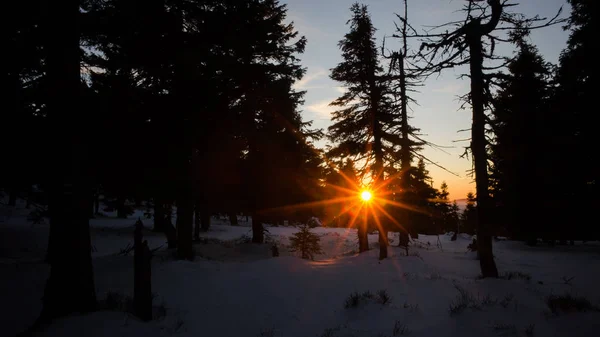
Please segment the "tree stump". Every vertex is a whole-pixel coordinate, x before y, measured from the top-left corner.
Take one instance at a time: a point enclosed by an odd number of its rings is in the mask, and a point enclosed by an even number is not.
[[[143,223],[139,218],[135,225],[134,238],[134,296],[133,300],[134,314],[142,320],[144,321],[148,321],[152,320],[152,303],[151,280],[151,253],[147,241],[142,241],[142,235]]]

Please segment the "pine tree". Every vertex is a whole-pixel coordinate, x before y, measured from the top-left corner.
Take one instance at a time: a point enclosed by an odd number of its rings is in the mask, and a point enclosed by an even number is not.
[[[302,224],[298,232],[293,234],[290,238],[290,252],[300,252],[302,259],[307,259],[314,260],[314,255],[319,254],[323,254],[320,244],[320,238],[317,234],[312,233],[309,226],[305,224]]]
[[[55,134],[51,141],[50,149],[54,157],[51,166],[49,192],[49,207],[52,253],[50,273],[44,291],[41,321],[51,320],[75,312],[87,312],[95,310],[96,302],[91,251],[88,202],[89,190],[85,157],[88,143],[85,115],[81,113],[80,34],[78,23],[81,19],[79,1],[61,1],[49,7],[47,26],[45,26],[46,39],[44,47],[47,57],[45,61],[45,77],[48,101],[48,125]]]
[[[548,132],[549,121],[553,118],[549,113],[549,98],[550,94],[549,79],[551,73],[549,64],[544,61],[535,47],[521,39],[517,40],[519,51],[515,58],[508,66],[509,73],[504,79],[494,101],[493,117],[494,143],[492,147],[492,157],[494,161],[492,176],[495,182],[495,199],[502,201],[500,215],[505,215],[504,220],[509,226],[509,230],[516,239],[537,238],[543,228],[536,224],[547,223],[541,217],[553,208],[544,206],[544,198],[537,197],[538,193],[546,194],[551,193],[554,177],[548,174],[547,159],[554,155],[554,149],[547,149],[547,143],[552,141],[553,134]]]
[[[555,168],[552,186],[552,200],[554,200],[552,226],[561,235],[561,239],[571,239],[575,236],[580,239],[600,239],[600,229],[596,226],[587,226],[587,218],[595,216],[595,210],[600,200],[600,165],[595,157],[600,144],[596,129],[599,122],[598,114],[591,109],[596,103],[597,61],[595,52],[597,43],[598,9],[597,2],[590,0],[567,0],[571,7],[571,14],[565,28],[570,32],[567,45],[560,56],[556,80],[558,87],[552,103],[554,114],[552,129],[553,135],[552,143],[546,146],[554,150],[554,156],[548,160],[548,167]],[[575,158],[581,165],[568,164],[569,158]],[[560,208],[565,212],[557,212]],[[570,222],[570,226],[563,225]],[[577,209],[576,213],[571,211]]]
[[[461,215],[461,221],[464,233],[471,234],[471,235],[476,234],[477,224],[477,208],[475,196],[471,191],[467,195],[467,201],[466,206]]]
[[[336,144],[327,154],[329,158],[344,158],[353,156],[358,159],[372,160],[371,168],[374,188],[383,184],[384,178],[385,157],[393,152],[394,146],[399,144],[399,138],[390,132],[390,128],[398,119],[398,113],[393,110],[388,92],[386,79],[382,77],[383,69],[380,64],[379,55],[375,42],[374,34],[375,30],[366,6],[355,3],[350,7],[352,18],[346,23],[350,25],[350,30],[339,43],[343,61],[331,70],[330,76],[334,81],[342,82],[347,91],[330,105],[341,108],[333,113],[332,124],[328,129],[328,139]],[[382,225],[379,229],[380,235],[380,258],[385,258],[387,254],[387,227]],[[365,230],[360,230],[363,236],[367,235]]]
[[[449,192],[447,182],[443,181],[439,189],[433,206],[434,210],[434,221],[436,222],[436,226],[434,228],[437,232],[436,234],[450,230],[452,230],[454,223],[451,216],[451,206],[448,199]]]
[[[455,199],[450,208],[449,217],[449,221],[450,221],[449,225],[448,230],[454,231],[458,235],[460,232],[460,212],[459,214],[460,209]]]

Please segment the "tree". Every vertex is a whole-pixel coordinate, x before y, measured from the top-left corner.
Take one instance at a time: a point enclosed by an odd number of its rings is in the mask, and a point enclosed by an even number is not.
[[[467,233],[472,235],[477,233],[477,222],[478,224],[477,215],[478,217],[477,206],[475,196],[471,191],[467,195],[467,201],[466,206],[461,215],[461,220],[463,228],[463,232]]]
[[[302,259],[307,259],[314,260],[314,254],[323,254],[322,250],[320,246],[320,237],[317,235],[311,232],[310,227],[305,224],[300,226],[300,230],[296,233],[294,233],[290,239],[290,252],[300,252]]]
[[[379,185],[383,186],[384,176],[384,158],[397,143],[397,139],[390,134],[386,134],[386,128],[397,119],[397,114],[390,109],[389,98],[385,96],[386,83],[382,77],[383,68],[380,66],[379,57],[374,37],[375,30],[366,6],[355,3],[350,7],[352,18],[346,23],[350,25],[350,30],[339,43],[343,61],[331,70],[330,77],[334,80],[343,83],[346,89],[345,93],[329,105],[342,108],[333,113],[332,124],[328,129],[328,139],[337,144],[326,154],[332,158],[344,158],[350,156],[359,156],[363,159],[372,160],[373,185],[376,190]],[[380,235],[380,258],[387,258],[387,227],[378,224]],[[365,237],[367,231],[360,231]]]
[[[486,126],[488,118],[485,110],[489,103],[490,86],[496,77],[493,73],[485,73],[484,70],[500,69],[503,65],[486,67],[484,61],[506,60],[494,54],[496,43],[506,40],[493,34],[499,29],[512,30],[513,36],[522,36],[523,32],[561,22],[557,18],[559,14],[542,25],[534,27],[533,25],[544,20],[538,17],[528,18],[507,12],[506,8],[514,5],[507,1],[489,0],[486,5],[477,0],[468,0],[465,10],[467,20],[454,23],[458,28],[439,34],[426,35],[420,51],[426,65],[422,68],[426,74],[437,73],[444,69],[464,65],[469,65],[470,91],[466,97],[472,108],[473,120],[471,128],[471,139],[470,150],[473,158],[476,186],[478,221],[478,253],[483,277],[498,277],[498,271],[493,257],[491,227],[493,208],[492,200],[490,196],[488,166],[488,141],[486,137]],[[440,26],[447,28],[449,24]]]
[[[309,129],[311,123],[302,121],[298,108],[305,93],[292,88],[294,82],[302,78],[305,72],[296,56],[304,51],[306,39],[299,36],[293,25],[284,23],[287,9],[276,0],[244,2],[226,0],[227,10],[219,22],[224,33],[221,60],[224,66],[220,70],[224,85],[227,89],[226,110],[231,119],[240,122],[235,125],[229,124],[233,139],[237,139],[241,145],[237,154],[242,156],[243,162],[240,166],[244,183],[243,190],[244,207],[252,216],[253,242],[262,244],[264,240],[262,223],[267,221],[269,216],[273,216],[271,209],[282,207],[283,201],[291,202],[282,187],[296,178],[293,174],[286,176],[275,184],[270,180],[280,171],[290,172],[295,162],[285,162],[291,152],[303,161],[299,166],[303,167],[314,160],[307,157],[309,140],[319,137],[320,132]]]
[[[566,154],[553,157],[548,166],[556,168],[555,179],[552,183],[553,206],[554,212],[560,209],[566,210],[557,214],[552,220],[551,225],[565,240],[568,236],[589,239],[592,237],[600,239],[600,231],[597,226],[587,226],[585,218],[594,217],[595,208],[599,201],[600,169],[595,153],[600,145],[595,127],[598,123],[597,115],[589,108],[596,104],[594,84],[597,80],[597,63],[593,51],[596,45],[596,28],[598,23],[597,3],[589,0],[567,0],[571,7],[571,14],[564,28],[570,32],[566,47],[560,55],[556,81],[558,85],[552,104],[555,110],[553,127],[554,137],[551,146],[555,149],[555,153]],[[567,153],[573,158],[584,165],[567,164]],[[570,223],[570,226],[565,226],[564,223]],[[576,209],[575,215],[571,210]]]
[[[516,58],[508,64],[509,73],[501,80],[500,87],[493,101],[494,108],[492,109],[494,138],[491,155],[493,163],[492,176],[495,182],[494,198],[502,203],[496,206],[505,214],[504,220],[509,226],[509,231],[515,239],[537,239],[542,229],[537,223],[548,223],[542,219],[545,212],[553,213],[550,208],[545,206],[544,198],[535,197],[539,194],[544,195],[552,193],[551,188],[554,177],[548,174],[552,170],[547,167],[547,159],[554,155],[555,149],[549,149],[546,144],[552,141],[553,135],[549,127],[551,117],[549,102],[551,90],[549,81],[551,72],[550,67],[539,54],[535,47],[521,39],[517,41],[519,48]]]
[[[80,13],[79,1],[62,1],[50,5],[45,28],[46,76],[48,95],[48,111],[49,125],[56,134],[51,145],[52,154],[55,155],[52,170],[52,184],[50,188],[49,212],[53,246],[50,273],[44,292],[41,321],[49,320],[76,312],[88,312],[95,309],[96,301],[91,254],[91,246],[88,215],[89,193],[86,176],[85,145],[87,141],[85,134],[86,126],[84,114],[80,114],[81,93],[79,32],[78,25]]]
[[[452,220],[450,212],[451,212],[451,206],[448,199],[449,192],[447,182],[443,181],[437,193],[435,201],[433,205],[434,211],[434,221],[435,223],[434,230],[436,230],[436,234],[447,231],[453,227],[454,223]]]
[[[450,207],[449,218],[449,225],[453,225],[456,229],[455,233],[458,234],[460,233],[460,212],[459,214],[460,209],[455,199]],[[450,229],[454,230],[454,228],[452,227],[447,227]]]

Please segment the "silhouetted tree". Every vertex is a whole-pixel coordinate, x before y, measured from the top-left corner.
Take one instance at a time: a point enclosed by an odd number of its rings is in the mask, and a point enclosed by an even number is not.
[[[80,19],[80,1],[60,1],[47,7],[48,13],[44,28],[45,70],[46,75],[44,79],[48,93],[48,122],[55,135],[52,139],[51,150],[54,157],[52,164],[49,207],[52,236],[52,253],[50,274],[44,291],[43,306],[41,317],[42,321],[66,315],[75,312],[89,312],[96,308],[96,300],[91,255],[91,247],[88,214],[90,193],[86,173],[86,129],[85,114],[81,113],[80,42],[80,31],[77,26]]]
[[[421,54],[425,62],[424,73],[432,74],[447,68],[451,68],[463,65],[469,65],[470,93],[465,97],[471,106],[473,113],[470,150],[473,158],[476,186],[478,221],[478,252],[483,277],[498,277],[498,271],[493,257],[491,227],[493,210],[493,202],[490,196],[490,184],[488,170],[488,141],[486,137],[486,124],[488,119],[485,108],[490,104],[490,87],[496,77],[494,73],[485,73],[484,70],[498,69],[503,65],[487,67],[483,61],[506,60],[494,54],[496,44],[506,40],[496,34],[498,29],[507,30],[518,36],[532,29],[546,26],[559,22],[556,16],[540,26],[532,26],[543,19],[538,17],[528,18],[506,11],[512,4],[507,1],[497,0],[488,0],[485,5],[479,0],[468,0],[465,6],[466,20],[440,26],[445,28],[449,25],[457,25],[456,29],[446,31],[440,34],[426,35],[421,47]]]
[[[538,194],[547,195],[552,193],[552,183],[555,177],[548,175],[547,159],[554,155],[554,149],[547,148],[547,143],[551,141],[553,134],[549,133],[548,120],[554,117],[550,116],[549,101],[551,90],[549,82],[551,72],[550,67],[539,54],[535,47],[519,39],[518,41],[519,49],[517,57],[508,64],[509,73],[499,81],[500,88],[493,102],[494,108],[492,109],[494,138],[491,156],[493,162],[492,177],[495,181],[494,198],[500,201],[501,205],[495,206],[502,210],[498,215],[502,215],[513,237],[517,239],[536,239],[541,232],[545,212],[554,213],[551,209],[543,206],[545,198],[539,198]]]
[[[461,214],[460,218],[464,232],[472,235],[477,233],[477,222],[478,224],[477,217],[478,215],[477,210],[477,206],[475,196],[471,191],[467,195],[467,202],[465,208]]]
[[[351,6],[352,18],[347,22],[350,26],[350,31],[339,43],[343,61],[331,70],[330,78],[344,84],[346,91],[330,105],[342,108],[334,112],[332,119],[333,123],[328,129],[328,138],[336,144],[327,154],[332,158],[344,158],[348,156],[359,156],[363,159],[372,160],[373,181],[372,186],[376,189],[383,185],[384,177],[385,156],[391,152],[394,145],[398,144],[398,138],[390,132],[386,133],[398,117],[392,108],[389,99],[386,95],[386,87],[387,83],[383,77],[383,69],[380,65],[379,54],[375,43],[374,34],[375,30],[366,6],[355,3]],[[387,257],[387,228],[377,221],[380,237],[380,258]],[[384,188],[377,192],[384,194]]]
[[[596,130],[598,118],[591,108],[597,104],[595,85],[597,81],[597,60],[593,51],[597,44],[597,36],[596,29],[598,25],[597,2],[586,0],[567,0],[571,7],[571,14],[565,27],[570,32],[566,47],[561,54],[556,79],[558,86],[552,105],[554,111],[553,140],[547,146],[555,149],[555,153],[567,153],[581,165],[567,164],[567,159],[562,156],[555,156],[548,162],[550,167],[554,169],[555,178],[552,182],[552,198],[548,201],[554,209],[555,216],[549,224],[561,235],[561,239],[600,239],[600,229],[596,226],[588,226],[588,219],[595,216],[596,208],[599,202],[600,170],[596,153],[600,145]]]

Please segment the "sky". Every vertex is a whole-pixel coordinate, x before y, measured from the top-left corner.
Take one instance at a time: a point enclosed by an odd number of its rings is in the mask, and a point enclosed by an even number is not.
[[[430,147],[423,148],[423,155],[457,175],[452,174],[431,164],[427,166],[437,189],[444,180],[449,185],[450,200],[465,198],[468,192],[475,192],[475,184],[467,172],[473,168],[470,159],[460,158],[469,142],[459,140],[471,137],[469,132],[458,132],[471,127],[471,110],[460,110],[461,103],[457,97],[468,92],[469,81],[457,78],[467,70],[465,68],[444,71],[440,76],[430,78],[412,96],[419,105],[410,105],[409,116],[413,126],[419,128],[427,141],[446,147],[442,150]],[[292,21],[299,34],[307,38],[306,50],[300,57],[307,72],[303,79],[295,84],[296,89],[306,90],[305,101],[301,108],[304,119],[313,121],[313,127],[326,129],[331,124],[330,113],[335,109],[327,105],[342,93],[342,84],[329,79],[330,70],[342,61],[338,43],[349,29],[346,23],[350,17],[350,7],[356,0],[281,0],[288,8],[288,21]],[[462,0],[408,0],[408,19],[412,26],[419,30],[463,18],[459,11],[466,2]],[[386,36],[386,46],[396,49],[397,45],[390,36],[395,32],[394,22],[399,23],[395,14],[403,14],[403,0],[364,0],[358,2],[368,6],[376,33],[377,44],[379,48]],[[560,53],[564,48],[569,34],[558,25],[534,31],[529,38],[548,62],[557,64]],[[563,5],[562,17],[568,17],[569,7],[565,0],[512,0],[520,5],[511,8],[512,12],[521,13],[528,16],[553,17]],[[510,57],[515,49],[509,45],[497,46],[497,52]],[[322,148],[328,141],[322,140],[316,144]],[[418,47],[419,42],[415,40],[414,46]]]

